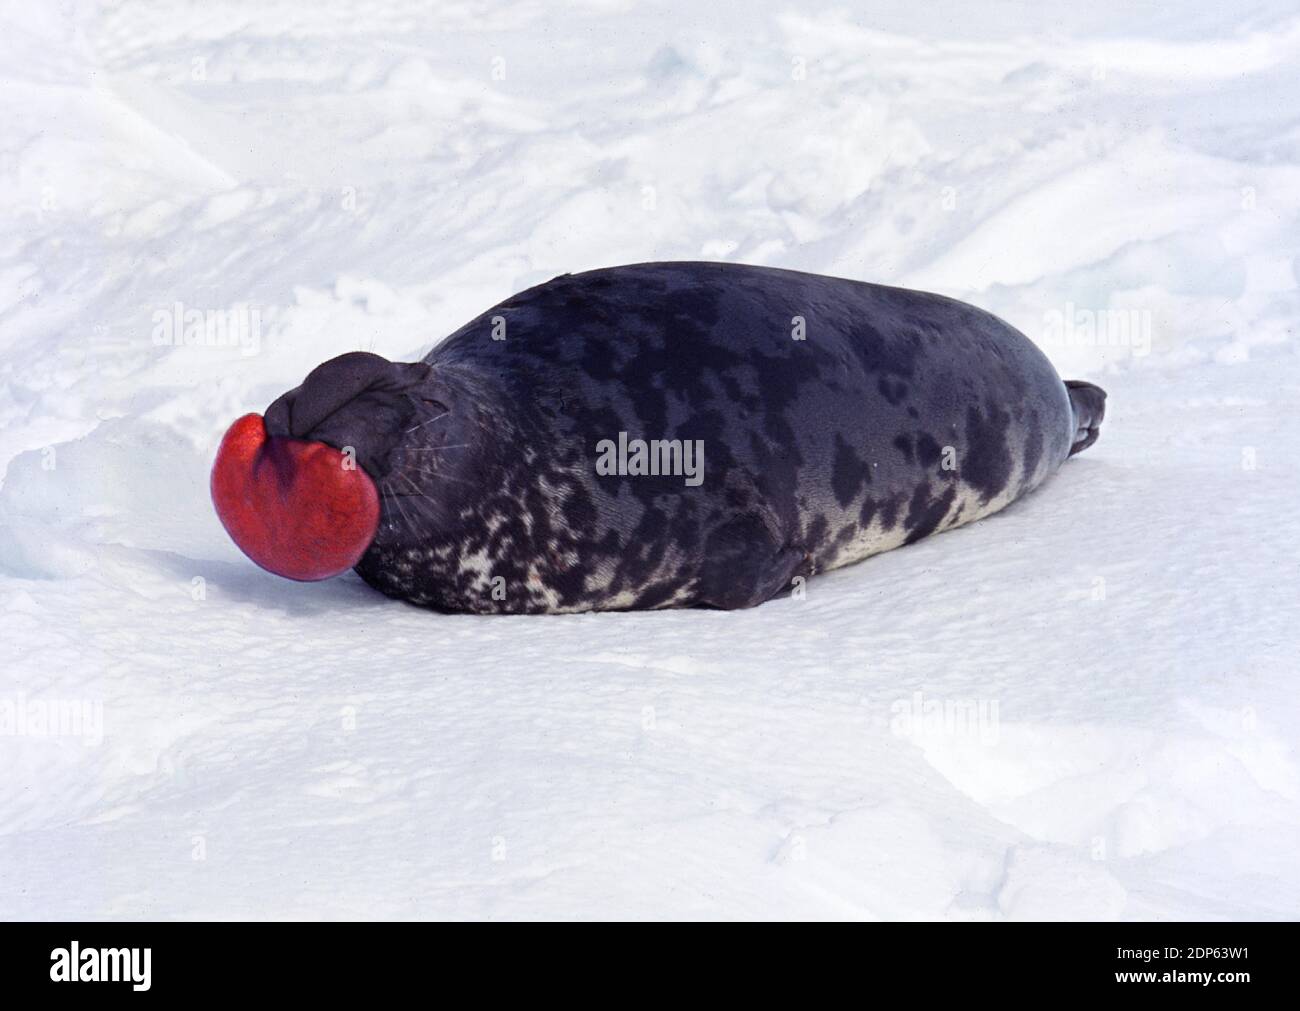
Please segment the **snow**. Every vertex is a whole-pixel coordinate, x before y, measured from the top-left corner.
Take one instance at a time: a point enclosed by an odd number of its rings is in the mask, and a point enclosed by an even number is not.
[[[1300,244],[1300,21],[1289,3],[963,5],[677,4],[591,0],[562,18],[536,3],[177,3],[5,6],[0,34],[0,614],[0,916],[11,917],[1294,918],[1300,913],[1296,453]],[[336,353],[363,348],[408,360],[497,300],[555,274],[624,262],[707,257],[776,265],[943,291],[1000,314],[1041,344],[1065,377],[1097,380],[1111,393],[1102,439],[1035,494],[996,517],[812,580],[805,595],[740,613],[676,612],[517,618],[442,617],[379,597],[354,576],[302,586],[260,572],[229,543],[209,506],[206,471],[222,431]],[[156,345],[178,302],[182,313],[257,313],[244,341]]]

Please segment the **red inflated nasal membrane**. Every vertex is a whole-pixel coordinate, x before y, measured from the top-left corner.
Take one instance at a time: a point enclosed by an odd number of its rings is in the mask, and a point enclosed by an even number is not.
[[[209,488],[220,521],[239,548],[261,567],[280,576],[302,581],[322,580],[344,572],[359,561],[376,535],[380,514],[379,497],[372,479],[340,451],[324,443],[267,435],[262,415],[252,413],[239,418],[225,434],[214,461]]]

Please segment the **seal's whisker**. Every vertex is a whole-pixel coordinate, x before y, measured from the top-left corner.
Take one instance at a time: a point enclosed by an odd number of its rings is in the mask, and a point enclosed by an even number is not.
[[[467,448],[472,444],[456,444],[452,445],[435,447],[418,449],[410,449],[404,448],[400,451],[407,453],[418,453],[437,452],[445,450]]]
[[[468,485],[472,485],[474,483],[463,479],[454,477],[434,471],[426,470],[415,468],[411,468],[414,472],[441,480],[451,481]],[[422,496],[425,493],[421,492]]]
[[[425,494],[405,472],[394,475],[403,481],[410,490],[411,496],[400,496],[395,493],[395,498],[412,497],[422,499],[427,497]]]
[[[406,511],[399,496],[393,493],[391,497],[393,502],[396,506],[399,513],[409,529],[415,530],[415,526]],[[384,493],[386,498],[389,494],[387,489]]]
[[[398,475],[404,480],[413,493],[412,497],[420,501],[429,503],[430,508],[433,504],[433,499],[429,496],[412,480],[408,474],[403,473]]]
[[[408,434],[433,423],[447,416],[451,411],[444,411],[443,413],[430,420],[421,423],[406,430],[404,434]]]

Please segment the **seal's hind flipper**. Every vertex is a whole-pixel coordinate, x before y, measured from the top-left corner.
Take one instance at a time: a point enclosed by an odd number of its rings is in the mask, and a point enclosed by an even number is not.
[[[1074,433],[1073,442],[1069,455],[1075,455],[1092,445],[1098,438],[1100,425],[1104,417],[1105,411],[1106,392],[1098,386],[1084,381],[1065,380],[1074,419]]]

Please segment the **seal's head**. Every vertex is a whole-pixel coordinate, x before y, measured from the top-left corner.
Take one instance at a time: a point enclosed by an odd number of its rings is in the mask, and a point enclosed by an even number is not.
[[[211,474],[211,492],[217,513],[234,542],[255,562],[271,572],[296,580],[324,580],[357,564],[375,538],[380,523],[382,484],[396,466],[411,426],[422,424],[421,417],[446,408],[428,395],[430,367],[422,363],[395,363],[373,354],[358,352],[336,357],[313,370],[300,386],[276,399],[262,416],[252,413],[237,420],[223,438]]]

